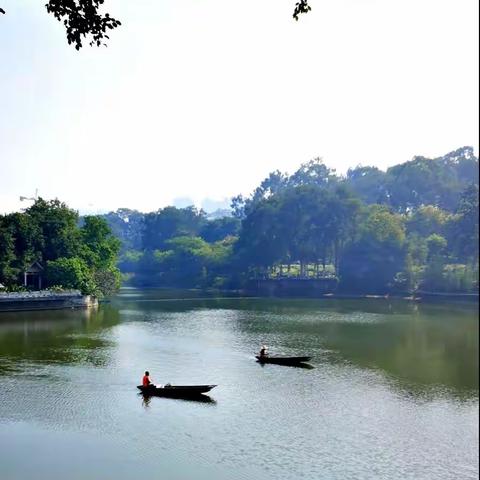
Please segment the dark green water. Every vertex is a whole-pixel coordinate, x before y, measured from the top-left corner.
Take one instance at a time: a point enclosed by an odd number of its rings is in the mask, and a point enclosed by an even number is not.
[[[383,300],[298,300],[222,299],[166,300],[164,292],[124,290],[118,298],[96,311],[56,311],[0,314],[0,479],[133,479],[145,474],[154,479],[211,480],[264,479],[478,479],[478,307],[440,304],[424,305]],[[183,384],[216,383],[209,403],[158,398],[145,402],[135,389],[145,368],[150,370],[154,382]],[[313,355],[312,369],[257,364],[252,355],[264,341],[274,353]]]

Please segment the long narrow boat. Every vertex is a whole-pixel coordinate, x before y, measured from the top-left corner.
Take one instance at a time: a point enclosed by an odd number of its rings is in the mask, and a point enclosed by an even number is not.
[[[168,397],[177,398],[181,398],[196,397],[213,389],[216,385],[188,385],[190,386],[182,385],[184,386],[176,385],[170,385],[159,387],[151,385],[147,387],[141,385],[136,387],[144,394],[147,395]]]
[[[256,355],[258,362],[263,363],[267,363],[283,365],[297,365],[308,361],[312,358],[308,356],[298,356],[294,357],[282,356],[264,356]]]

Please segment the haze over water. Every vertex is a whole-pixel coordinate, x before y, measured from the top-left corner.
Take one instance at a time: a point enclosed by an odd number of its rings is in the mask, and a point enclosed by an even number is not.
[[[189,299],[168,300],[163,290],[124,290],[115,300],[96,311],[53,311],[0,314],[0,478],[4,480],[35,479],[135,478],[140,470],[152,478],[185,479],[349,479],[372,478],[407,479],[471,479],[478,477],[478,306],[438,304],[431,305],[385,300],[341,300]],[[211,403],[155,398],[145,401],[135,390],[145,368],[150,370],[154,382],[178,384],[219,384],[211,393]],[[274,353],[312,355],[312,369],[257,364],[252,356],[264,341]]]

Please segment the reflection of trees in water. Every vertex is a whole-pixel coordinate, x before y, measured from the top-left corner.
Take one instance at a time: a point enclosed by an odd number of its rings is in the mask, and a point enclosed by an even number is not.
[[[282,315],[311,312],[320,310],[342,313],[347,313],[359,311],[366,313],[391,314],[411,314],[417,309],[417,303],[396,299],[389,299],[385,298],[373,299],[364,298],[360,299],[339,299],[329,298],[321,299],[299,298],[295,299],[279,298],[229,297],[181,298],[166,298],[162,296],[156,296],[152,293],[133,300],[129,298],[115,302],[117,307],[123,309],[149,311],[185,312],[201,308],[213,308],[233,310],[241,310],[276,313]],[[191,294],[192,297],[200,294],[207,295],[203,292],[195,292]],[[187,295],[187,291],[183,291],[183,295]]]
[[[12,312],[0,315],[0,357],[2,361],[0,367],[0,375],[14,372],[21,369],[21,362],[49,362],[65,364],[76,363],[87,363],[95,365],[105,365],[108,361],[108,347],[110,343],[98,336],[102,331],[119,323],[119,315],[118,310],[107,305],[97,309],[64,310],[25,312]]]
[[[407,382],[419,386],[443,386],[460,390],[478,390],[478,325],[472,316],[449,316],[445,311],[443,316],[429,317],[420,314],[405,318],[400,317],[383,323],[365,324],[330,324],[323,329],[324,344],[327,348],[335,350],[343,358],[361,367],[380,368],[401,382]]]
[[[397,386],[411,391],[430,390],[435,387],[452,389],[456,392],[478,390],[478,311],[476,307],[467,305],[421,304],[380,299],[360,301],[345,300],[322,303],[324,308],[308,308],[308,302],[301,308],[294,302],[283,305],[279,301],[270,309],[250,311],[238,316],[235,321],[236,328],[254,345],[264,342],[279,353],[314,355],[313,364],[347,362],[362,368],[380,369],[394,379]]]

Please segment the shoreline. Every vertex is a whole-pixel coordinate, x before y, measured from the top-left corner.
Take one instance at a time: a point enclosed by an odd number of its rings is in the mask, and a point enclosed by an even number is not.
[[[259,295],[247,290],[186,289],[182,289],[170,287],[150,287],[138,288],[125,285],[122,289],[131,290],[180,290],[186,292],[204,293],[209,296],[203,297],[196,296],[180,297],[173,296],[164,298],[165,301],[210,299],[219,298],[244,298],[326,300],[397,300],[422,303],[426,302],[445,301],[462,302],[472,304],[479,304],[479,293],[457,293],[425,292],[421,291],[413,293],[409,292],[400,292],[393,294],[380,295],[376,294],[334,293],[326,293],[314,296],[290,295]],[[81,309],[98,307],[99,303],[110,302],[110,299],[103,302],[99,302],[96,297],[89,295],[83,295],[78,291],[59,292],[39,291],[33,292],[0,293],[0,313],[9,312],[72,309]]]
[[[0,293],[0,312],[34,311],[39,310],[54,310],[67,309],[90,308],[98,306],[98,299],[90,295],[83,295],[78,291],[57,292],[43,291],[38,291],[34,292],[26,292]]]
[[[332,292],[315,295],[307,295],[283,294],[277,294],[263,295],[250,289],[240,289],[188,288],[157,286],[147,286],[137,287],[129,285],[123,285],[120,290],[137,290],[141,291],[150,290],[191,292],[198,294],[202,293],[209,295],[205,297],[191,296],[183,297],[165,297],[165,300],[173,300],[178,299],[187,300],[191,300],[203,298],[266,298],[289,299],[306,299],[310,300],[321,299],[353,299],[403,300],[415,302],[442,300],[447,300],[464,301],[470,303],[479,302],[479,293],[462,293],[432,292],[423,291],[411,292],[399,292],[383,294],[353,293],[338,293]]]

